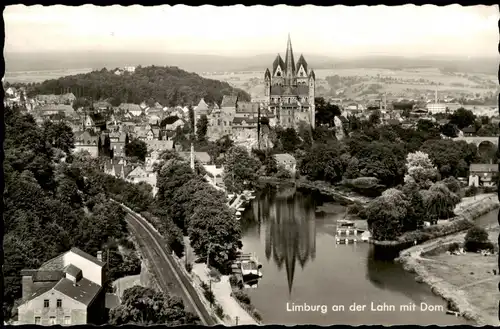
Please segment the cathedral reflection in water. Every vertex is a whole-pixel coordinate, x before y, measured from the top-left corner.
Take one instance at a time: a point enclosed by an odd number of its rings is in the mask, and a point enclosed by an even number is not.
[[[269,262],[272,258],[279,270],[285,268],[290,294],[292,290],[296,264],[304,268],[308,262],[315,260],[316,248],[316,236],[315,203],[312,198],[303,196],[300,192],[296,192],[295,188],[281,190],[277,193],[264,191],[255,201],[252,208],[254,217],[259,223],[258,234],[265,234],[265,256]]]

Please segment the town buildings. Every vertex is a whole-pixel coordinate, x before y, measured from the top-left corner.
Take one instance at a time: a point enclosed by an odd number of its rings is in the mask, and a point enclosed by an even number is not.
[[[105,263],[102,259],[102,252],[98,252],[96,257],[88,254],[77,248],[72,248],[71,250],[57,257],[46,262],[38,269],[21,270],[22,282],[22,302],[18,309],[18,324],[57,325],[63,325],[102,324],[105,319],[105,291],[103,286],[106,281]]]
[[[290,36],[288,36],[288,42],[284,62],[279,53],[272,65],[272,72],[267,69],[265,73],[265,94],[268,98],[269,110],[276,116],[278,124],[285,128],[297,128],[300,122],[303,121],[309,124],[314,128],[315,124],[315,86],[316,80],[314,71],[309,69],[306,61],[302,54],[295,64]]]
[[[489,187],[497,185],[498,173],[498,164],[471,164],[469,170],[469,186],[474,186],[478,187],[480,186]]]

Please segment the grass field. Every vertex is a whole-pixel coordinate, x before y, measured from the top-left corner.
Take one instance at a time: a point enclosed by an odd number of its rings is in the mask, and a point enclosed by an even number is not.
[[[33,83],[42,82],[46,80],[59,78],[65,76],[88,73],[92,71],[92,69],[88,68],[87,69],[65,70],[58,70],[36,71],[26,71],[10,72],[6,72],[4,78],[7,81],[11,83]]]
[[[498,262],[497,255],[485,256],[474,253],[468,253],[464,255],[449,255],[445,253],[435,256],[428,256],[426,260],[421,260],[429,273],[453,285],[457,290],[461,290],[469,303],[481,311],[482,315],[492,325],[499,325],[498,316],[498,301],[500,297],[498,290],[499,275],[493,275],[492,270],[498,268]],[[497,225],[488,230],[490,241],[496,242],[500,229]],[[463,238],[464,234],[460,234],[459,238]]]
[[[432,90],[469,93],[482,93],[490,90],[483,88],[473,88],[479,84],[467,79],[466,77],[443,74],[436,68],[409,69],[401,70],[379,69],[323,69],[315,70],[317,80],[319,80],[316,86],[321,86],[330,89],[324,78],[336,75],[345,77],[350,76],[355,76],[365,78],[364,84],[379,83],[382,87],[381,92],[401,93],[410,90]],[[228,82],[233,86],[245,90],[253,96],[262,96],[264,91],[264,71],[250,72],[221,75],[207,75],[206,78],[214,79]],[[379,78],[389,77],[394,79],[413,80],[424,79],[426,82],[422,84],[404,83],[386,83],[376,81]],[[474,74],[484,79],[496,80],[495,75]],[[258,78],[261,83],[258,85],[246,85],[250,80]],[[352,88],[347,88],[346,93],[350,96],[356,96],[357,93],[348,91]],[[444,85],[434,86],[430,85],[430,82],[440,83]],[[465,87],[457,86],[453,86],[454,82],[466,85]]]

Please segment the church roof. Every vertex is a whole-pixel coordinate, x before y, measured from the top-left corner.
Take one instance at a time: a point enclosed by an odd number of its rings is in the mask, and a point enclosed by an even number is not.
[[[265,72],[265,78],[271,78],[271,74],[268,68],[267,68]]]
[[[315,76],[315,74],[313,70],[312,69],[309,75],[310,79],[311,77],[315,80],[316,79]]]
[[[286,66],[285,71],[286,75],[296,76],[295,75],[295,64],[292,47],[290,35],[288,35],[287,49],[286,51],[285,60],[285,64]]]
[[[298,61],[296,66],[298,70],[301,67],[299,66],[303,66],[306,73],[307,75],[308,70],[307,65],[308,65],[304,58],[302,54],[301,54]]]
[[[278,54],[276,58],[273,63],[273,74],[275,73],[278,66],[280,66],[282,69],[283,71],[285,68],[285,63],[279,54]]]

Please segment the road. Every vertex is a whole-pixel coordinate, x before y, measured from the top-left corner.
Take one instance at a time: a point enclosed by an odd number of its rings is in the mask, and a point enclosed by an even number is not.
[[[200,299],[190,282],[183,272],[179,270],[170,250],[159,233],[152,229],[148,223],[136,214],[124,208],[127,214],[126,219],[139,244],[144,256],[149,260],[157,281],[162,290],[178,296],[182,298],[187,309],[197,315],[200,319],[203,325],[216,325],[217,323],[206,309]]]

